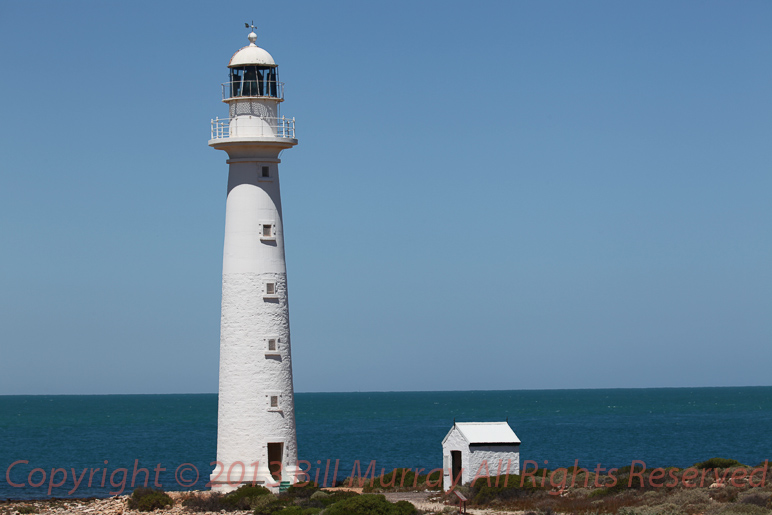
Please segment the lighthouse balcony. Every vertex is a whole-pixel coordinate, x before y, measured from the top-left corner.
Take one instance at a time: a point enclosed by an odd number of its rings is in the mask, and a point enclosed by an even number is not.
[[[283,117],[273,118],[248,115],[224,119],[215,118],[211,122],[211,140],[219,140],[231,138],[295,138],[295,119]]]
[[[276,100],[283,101],[284,97],[284,83],[275,81],[258,79],[259,80],[235,80],[230,82],[222,83],[222,96],[224,102],[236,98],[268,98]]]

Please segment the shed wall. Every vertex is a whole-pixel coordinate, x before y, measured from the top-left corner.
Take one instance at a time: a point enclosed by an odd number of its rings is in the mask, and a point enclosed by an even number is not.
[[[487,475],[493,477],[498,475],[511,474],[519,474],[519,445],[503,446],[490,446],[476,445],[470,450],[468,459],[469,469],[463,472],[464,483],[471,482],[479,471],[480,476]]]
[[[469,447],[467,442],[463,437],[458,429],[454,426],[448,436],[443,446],[443,487],[444,491],[448,491],[451,487],[452,482],[451,475],[451,469],[452,465],[451,458],[451,451],[461,451],[462,455],[462,465],[463,467],[461,483],[465,482],[466,472],[469,455]]]

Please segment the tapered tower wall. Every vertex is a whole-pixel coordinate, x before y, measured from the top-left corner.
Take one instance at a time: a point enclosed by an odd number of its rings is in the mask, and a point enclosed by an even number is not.
[[[210,478],[214,489],[231,490],[244,483],[255,482],[268,486],[294,482],[297,462],[293,384],[291,360],[288,294],[279,175],[279,152],[295,145],[294,128],[278,118],[280,97],[246,98],[228,95],[229,119],[213,121],[211,147],[228,152],[229,160],[223,265],[218,416],[217,465]],[[249,73],[250,59],[262,59],[255,67],[269,61],[275,67],[269,54],[255,45],[250,34],[251,45],[234,54],[232,62],[241,56],[239,65]],[[228,82],[227,91],[243,92]],[[267,87],[263,91],[273,94]]]

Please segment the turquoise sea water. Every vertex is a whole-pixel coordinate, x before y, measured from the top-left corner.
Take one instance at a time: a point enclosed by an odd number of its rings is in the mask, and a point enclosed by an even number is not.
[[[619,467],[640,459],[650,466],[687,466],[714,456],[730,457],[752,466],[772,457],[772,387],[718,388],[363,393],[296,393],[296,406],[299,458],[310,462],[312,478],[320,466],[319,482],[324,478],[325,466],[330,459],[329,482],[338,459],[338,480],[350,475],[355,459],[365,467],[374,459],[378,471],[402,467],[433,469],[441,466],[441,440],[455,421],[495,421],[507,419],[521,440],[521,461],[532,460],[551,468],[573,465],[576,459],[582,467]],[[148,469],[151,484],[158,464],[158,482],[169,490],[179,490],[199,473],[195,488],[204,488],[216,454],[217,395],[20,396],[0,396],[0,498],[66,497],[74,488],[72,468],[78,477],[87,469],[80,486],[69,496],[106,496],[121,489],[123,467],[128,471],[125,489],[129,490],[134,466]],[[145,475],[141,470],[136,477],[136,485],[144,481]],[[185,462],[192,466],[183,471],[175,472]],[[48,487],[64,481],[61,487]]]

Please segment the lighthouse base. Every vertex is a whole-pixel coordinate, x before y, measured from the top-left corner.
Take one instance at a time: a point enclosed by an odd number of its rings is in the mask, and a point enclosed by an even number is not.
[[[217,467],[210,476],[210,480],[209,485],[212,491],[223,493],[232,492],[245,485],[254,486],[261,486],[268,489],[273,493],[280,493],[290,486],[299,483],[303,483],[309,480],[299,467],[289,467],[282,472],[280,476],[275,477],[265,468],[258,466],[257,470],[254,467],[246,469],[242,478],[240,463],[237,463],[235,467],[231,467],[233,473],[231,478],[228,477],[228,471]]]

